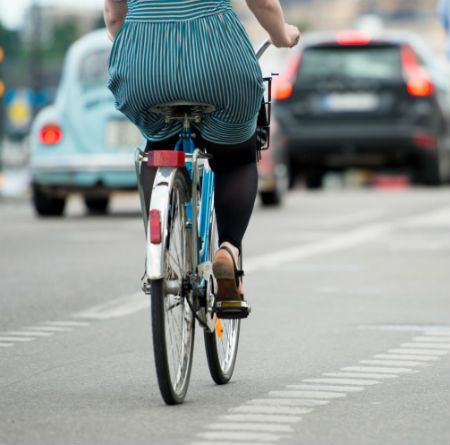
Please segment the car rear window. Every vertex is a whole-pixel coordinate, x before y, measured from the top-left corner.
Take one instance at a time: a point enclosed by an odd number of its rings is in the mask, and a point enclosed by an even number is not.
[[[299,81],[338,79],[348,80],[361,79],[388,80],[396,80],[402,78],[401,56],[399,46],[368,46],[338,46],[316,47],[307,48],[304,52],[300,65],[298,75]]]
[[[80,66],[79,75],[79,79],[80,83],[84,86],[88,86],[94,84],[105,84],[108,78],[108,74],[107,70],[110,51],[108,50],[103,50],[97,51],[88,54],[83,57],[83,60]]]

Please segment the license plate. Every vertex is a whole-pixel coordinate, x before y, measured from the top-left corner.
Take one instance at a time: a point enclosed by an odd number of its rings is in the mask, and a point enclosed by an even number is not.
[[[373,111],[377,109],[379,105],[379,98],[377,95],[369,93],[345,93],[341,94],[337,93],[331,93],[321,97],[320,102],[321,108],[323,111],[338,112],[352,112]]]
[[[124,119],[112,119],[107,122],[105,132],[105,142],[107,147],[112,148],[125,148],[136,147],[141,145],[143,137],[137,127],[129,121]]]

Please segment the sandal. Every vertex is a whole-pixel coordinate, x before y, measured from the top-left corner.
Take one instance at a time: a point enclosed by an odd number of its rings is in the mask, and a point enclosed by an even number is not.
[[[250,307],[244,299],[243,294],[239,292],[240,278],[244,273],[237,268],[232,251],[228,247],[224,246],[219,248],[213,264],[213,272],[216,279],[218,288],[215,297],[213,309],[219,318],[225,319],[230,318],[232,319],[245,318],[250,314]],[[232,259],[231,263],[226,255],[221,255],[220,250],[225,250]]]

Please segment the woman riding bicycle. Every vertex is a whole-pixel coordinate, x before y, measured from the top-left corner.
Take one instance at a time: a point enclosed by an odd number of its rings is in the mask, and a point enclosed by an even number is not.
[[[215,111],[204,116],[201,122],[194,126],[198,141],[213,157],[209,162],[215,174],[215,205],[220,247],[215,256],[213,268],[218,285],[216,301],[244,300],[237,265],[243,237],[252,213],[257,191],[256,140],[256,126],[263,93],[263,80],[259,64],[244,28],[231,8],[229,0],[105,0],[105,20],[110,38],[114,41],[109,64],[109,87],[116,98],[116,106],[137,126],[148,141],[146,151],[173,148],[181,131],[181,122],[167,123],[161,115],[148,111],[154,105],[179,101],[213,104]],[[296,27],[285,23],[279,0],[245,0],[259,22],[269,34],[271,42],[278,47],[293,47],[297,42],[301,34]],[[142,167],[141,175],[148,204],[156,168]]]

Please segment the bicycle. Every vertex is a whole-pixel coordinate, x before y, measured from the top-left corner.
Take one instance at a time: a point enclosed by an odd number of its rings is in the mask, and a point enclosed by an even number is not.
[[[164,401],[169,405],[182,403],[186,395],[190,378],[193,356],[195,325],[196,320],[204,330],[204,338],[208,365],[211,376],[217,384],[226,384],[231,378],[234,370],[239,342],[240,318],[218,318],[213,310],[215,282],[212,270],[213,257],[219,246],[214,207],[214,174],[208,164],[209,155],[203,150],[195,147],[192,137],[191,122],[199,123],[203,114],[214,111],[213,105],[194,103],[176,102],[154,106],[151,110],[164,115],[167,122],[174,120],[182,120],[183,129],[174,150],[164,150],[144,152],[137,148],[135,161],[139,192],[146,235],[146,274],[151,284],[144,283],[143,291],[151,296],[151,313],[154,355],[159,388]],[[149,166],[158,167],[153,186],[148,216],[140,174],[140,164],[145,161]],[[269,83],[269,99],[262,104],[263,113],[259,120],[259,128],[268,128],[266,106],[270,106],[270,78],[265,78]],[[259,58],[271,44],[266,40],[256,53]],[[259,137],[268,146],[268,141],[263,130]],[[239,265],[242,270],[242,254]]]

